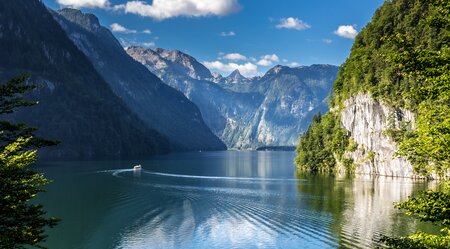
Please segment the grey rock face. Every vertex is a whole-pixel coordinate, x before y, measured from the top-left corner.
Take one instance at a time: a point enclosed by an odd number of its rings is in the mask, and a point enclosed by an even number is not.
[[[192,57],[188,55],[177,50],[172,50],[156,49],[156,53],[162,58],[169,62],[168,64],[171,68],[177,70],[180,74],[185,74],[194,79],[201,80],[208,79],[212,77],[211,72],[207,68]]]
[[[217,136],[222,139],[229,148],[244,149],[254,149],[263,146],[295,145],[300,134],[305,131],[314,115],[319,112],[327,111],[327,98],[337,72],[337,67],[328,65],[315,65],[308,67],[293,68],[278,66],[268,72],[265,76],[251,79],[246,78],[236,71],[229,76],[224,78],[217,74],[212,75],[205,80],[199,80],[190,76],[191,74],[184,73],[171,64],[173,60],[169,61],[159,53],[165,54],[163,49],[154,50],[136,47],[130,47],[125,51],[131,56],[161,78],[167,84],[182,92],[199,107],[206,123]],[[189,56],[184,58],[195,59]],[[199,63],[195,61],[189,64]]]
[[[129,108],[148,126],[164,134],[170,140],[173,150],[218,150],[227,148],[212,132],[205,123],[198,108],[181,93],[165,84],[157,77],[128,55],[114,36],[107,28],[101,26],[95,16],[72,9],[63,9],[53,15],[68,36],[86,56],[109,85],[115,94],[120,97]],[[192,63],[192,59],[187,56],[177,56],[181,53],[175,51],[161,51],[157,55],[165,58],[164,62],[154,65],[159,70],[173,69],[194,78],[212,77],[208,70],[198,63]]]
[[[413,126],[415,121],[413,113],[407,110],[403,110],[391,108],[378,101],[373,99],[369,94],[360,94],[347,100],[341,112],[341,123],[344,128],[348,130],[351,136],[359,146],[354,152],[347,152],[345,156],[353,159],[357,166],[355,173],[360,174],[381,175],[385,176],[406,177],[414,178],[419,176],[415,173],[411,164],[406,158],[400,156],[396,156],[397,146],[395,142],[388,136],[382,133],[393,125],[398,127],[401,122],[408,122]]]

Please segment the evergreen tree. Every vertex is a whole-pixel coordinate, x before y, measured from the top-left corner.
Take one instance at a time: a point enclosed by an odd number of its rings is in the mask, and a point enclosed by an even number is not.
[[[37,153],[36,148],[56,144],[56,142],[37,138],[34,135],[35,129],[20,123],[14,123],[6,119],[0,120],[0,248],[25,248],[26,245],[43,248],[40,244],[45,238],[45,231],[46,227],[52,227],[56,225],[58,219],[45,217],[45,212],[42,205],[30,203],[30,200],[38,194],[43,191],[42,187],[50,182],[42,174],[34,171],[29,167],[37,160]],[[22,96],[35,87],[26,83],[28,75],[21,75],[10,80],[5,83],[0,85],[0,115],[13,113],[15,109],[35,105],[37,102],[26,101]]]

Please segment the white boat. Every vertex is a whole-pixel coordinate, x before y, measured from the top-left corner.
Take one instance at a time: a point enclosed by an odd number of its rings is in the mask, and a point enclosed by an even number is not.
[[[134,171],[137,171],[142,169],[141,165],[135,165],[133,168]]]

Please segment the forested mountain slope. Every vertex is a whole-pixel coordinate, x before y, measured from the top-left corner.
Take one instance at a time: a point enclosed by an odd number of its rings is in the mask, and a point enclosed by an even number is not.
[[[150,129],[135,115],[131,113],[121,99],[117,97],[85,56],[73,43],[67,36],[43,4],[37,0],[1,0],[0,6],[0,77],[2,81],[23,72],[29,72],[33,78],[29,81],[38,84],[38,89],[29,97],[39,101],[39,105],[17,113],[12,118],[23,121],[39,128],[38,134],[44,137],[63,141],[58,146],[42,151],[42,157],[47,158],[57,158],[61,159],[78,158],[120,157],[138,155],[146,155],[169,151],[169,144],[166,138],[154,130]]]
[[[93,14],[85,14],[78,10],[72,9],[63,9],[54,13],[55,18],[73,42],[89,59],[96,69],[109,85],[115,94],[121,98],[129,108],[133,112],[148,126],[165,135],[169,140],[174,151],[185,150],[221,150],[226,149],[225,145],[215,136],[204,122],[198,108],[180,92],[168,86],[143,66],[128,55],[118,41],[108,29],[100,25],[98,20]],[[199,71],[198,75],[192,74],[193,77],[211,77],[210,75],[202,76],[206,73],[197,65],[184,65],[186,73]],[[172,56],[168,53],[167,57]]]

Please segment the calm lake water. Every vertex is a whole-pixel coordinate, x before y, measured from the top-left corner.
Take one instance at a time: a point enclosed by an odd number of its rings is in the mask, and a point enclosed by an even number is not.
[[[219,152],[175,154],[155,157],[146,160],[124,161],[57,162],[39,163],[38,168],[54,181],[48,188],[48,192],[40,196],[38,200],[43,203],[50,214],[62,219],[59,225],[49,232],[47,247],[70,249],[74,248],[91,249],[126,248],[134,249],[155,248],[332,248],[372,248],[378,246],[377,240],[381,234],[392,235],[403,235],[425,226],[395,210],[392,205],[421,189],[426,189],[431,183],[402,179],[360,176],[352,178],[317,175],[295,175],[294,152],[248,152],[226,151]],[[143,169],[140,173],[130,170],[134,164],[141,164]]]

